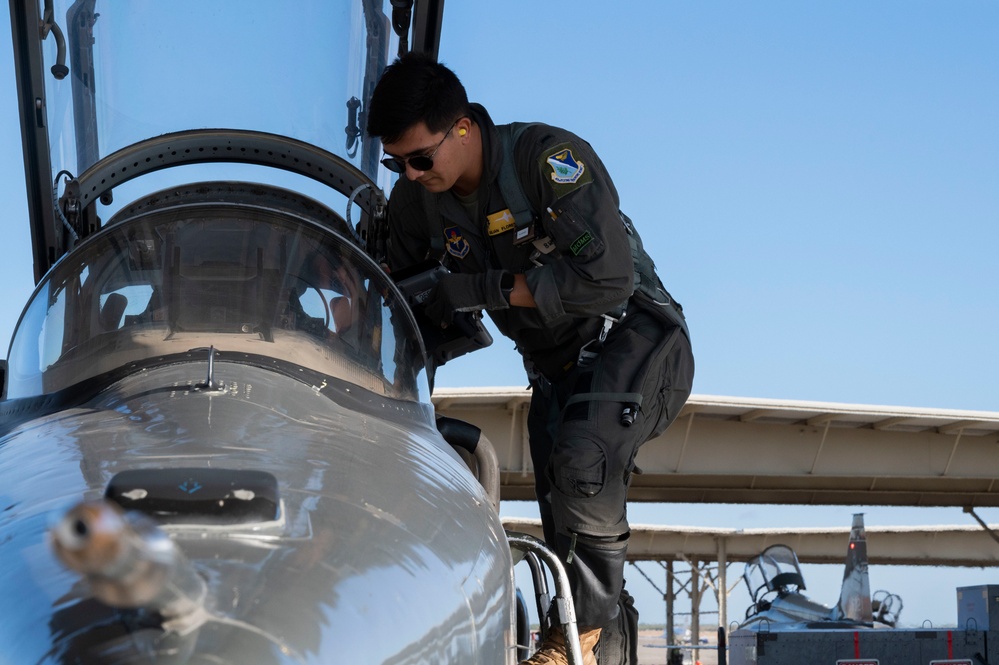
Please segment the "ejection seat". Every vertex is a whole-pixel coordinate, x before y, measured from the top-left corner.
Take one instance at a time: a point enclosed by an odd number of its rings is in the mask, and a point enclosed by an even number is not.
[[[796,554],[790,547],[782,544],[776,544],[767,548],[760,554],[747,561],[744,573],[745,587],[749,590],[752,601],[746,612],[746,618],[769,609],[771,599],[804,590],[806,586]]]
[[[127,297],[119,293],[111,293],[101,307],[99,313],[100,324],[103,332],[113,332],[119,328],[128,303]]]

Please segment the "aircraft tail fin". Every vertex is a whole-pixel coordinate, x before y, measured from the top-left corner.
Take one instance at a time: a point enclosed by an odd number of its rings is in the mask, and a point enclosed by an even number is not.
[[[834,618],[869,623],[873,621],[868,566],[866,535],[862,513],[856,513],[853,518],[840,597],[834,612]]]

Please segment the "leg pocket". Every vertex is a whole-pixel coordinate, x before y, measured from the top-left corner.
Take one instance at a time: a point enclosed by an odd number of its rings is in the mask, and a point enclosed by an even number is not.
[[[607,449],[598,436],[594,436],[588,425],[574,422],[562,432],[562,437],[557,441],[547,472],[552,483],[551,499],[556,532],[567,535],[573,533],[596,537],[617,537],[627,532],[625,501],[627,488],[623,481],[621,463],[615,456],[617,451]]]
[[[602,464],[598,469],[590,468],[586,469],[571,467],[562,467],[560,487],[567,494],[574,494],[581,497],[589,497],[596,496],[603,488],[604,469]]]
[[[570,443],[561,441],[556,447],[551,459],[551,481],[564,495],[582,498],[597,496],[603,488],[606,474],[606,457],[604,451],[596,442],[586,439],[576,439]]]

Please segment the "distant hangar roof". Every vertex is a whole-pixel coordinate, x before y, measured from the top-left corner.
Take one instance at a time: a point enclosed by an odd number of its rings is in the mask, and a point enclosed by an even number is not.
[[[636,461],[642,472],[633,478],[630,501],[826,505],[999,506],[999,412],[843,404],[803,401],[692,395],[667,433],[644,444]],[[527,445],[526,416],[531,393],[525,388],[441,388],[432,398],[440,413],[477,424],[495,447],[500,462],[502,499],[533,500],[533,470]]]

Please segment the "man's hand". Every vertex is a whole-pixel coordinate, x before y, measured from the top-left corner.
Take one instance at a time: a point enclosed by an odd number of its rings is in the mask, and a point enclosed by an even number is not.
[[[456,312],[466,312],[484,309],[488,310],[505,309],[510,306],[504,291],[508,294],[513,285],[513,275],[504,270],[490,270],[484,273],[473,273],[469,274],[455,273],[444,275],[430,292],[424,304],[424,312],[431,321],[444,327],[452,323]]]

